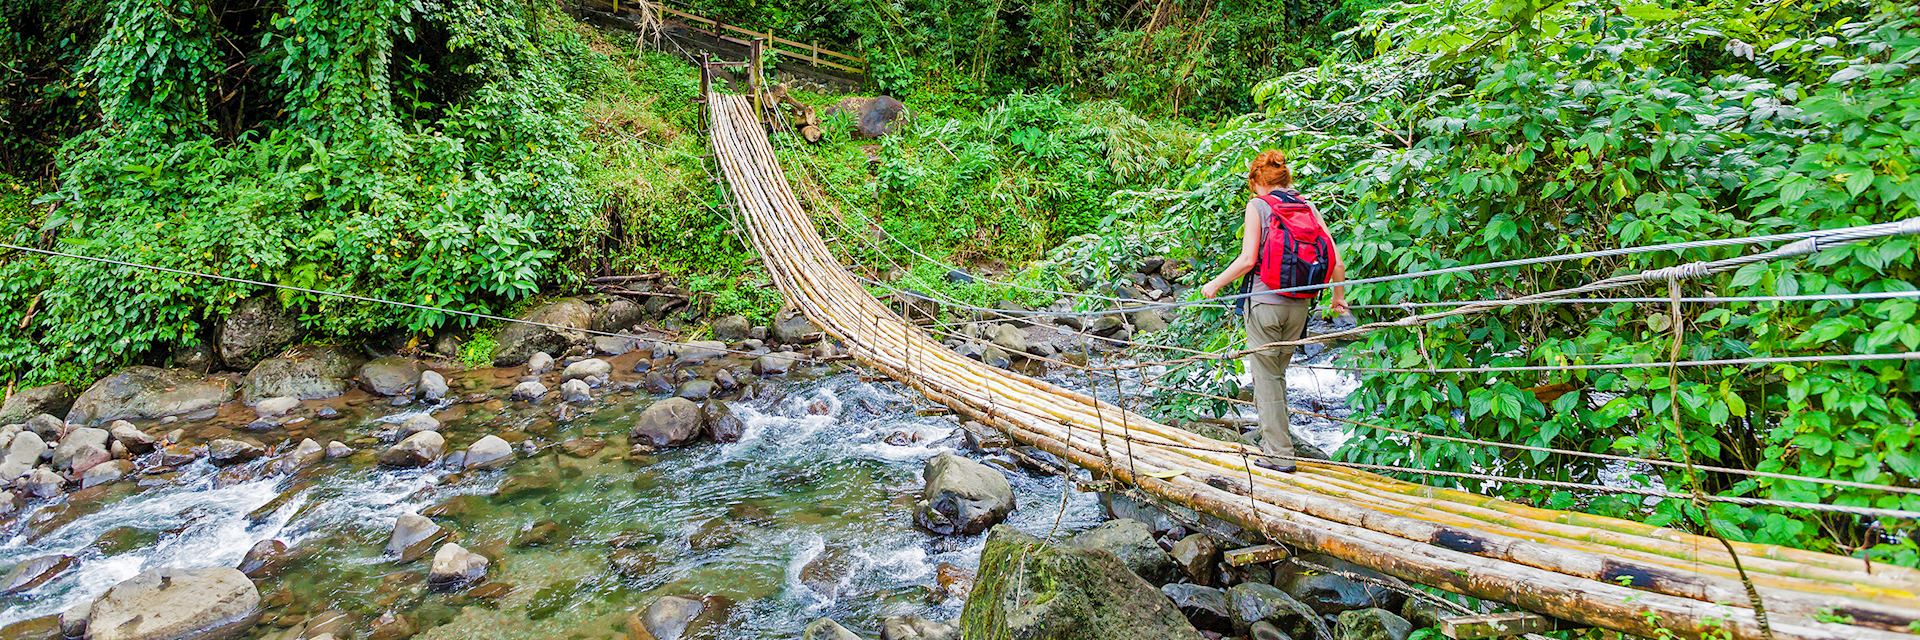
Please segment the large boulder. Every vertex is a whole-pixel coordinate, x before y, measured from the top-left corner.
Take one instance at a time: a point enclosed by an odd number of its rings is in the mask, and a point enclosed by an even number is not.
[[[76,396],[75,390],[66,384],[56,383],[19,390],[0,404],[0,425],[21,423],[34,416],[44,414],[59,416],[66,415],[71,408]]]
[[[52,462],[56,469],[77,474],[111,458],[108,452],[110,435],[107,430],[90,427],[84,427],[75,430],[60,440],[59,445],[54,448]]]
[[[88,617],[88,637],[93,640],[162,640],[216,638],[234,635],[252,626],[261,614],[261,598],[256,587],[241,571],[231,568],[217,568],[184,570],[163,568],[145,572],[113,586],[94,602]]]
[[[424,367],[415,359],[402,356],[387,356],[370,361],[360,367],[358,375],[360,383],[371,393],[384,396],[394,396],[410,394],[418,382]]]
[[[607,333],[615,333],[638,327],[646,318],[647,310],[643,305],[626,298],[615,298],[606,304],[593,309],[591,327],[595,331]]]
[[[1361,582],[1339,575],[1306,569],[1302,565],[1290,563],[1275,573],[1275,585],[1320,615],[1335,615],[1345,611],[1368,608],[1398,609],[1405,599],[1402,594],[1383,586]],[[1397,579],[1333,557],[1320,554],[1302,554],[1300,559],[1344,573],[1361,576],[1388,584],[1397,583]]]
[[[1020,638],[1028,640],[1099,638],[1106,640],[1199,640],[1202,636],[1162,592],[1132,573],[1118,557],[1106,552],[1049,543],[1005,525],[993,528],[982,552],[978,577],[959,619],[962,638]]]
[[[1318,635],[1312,625],[1317,622],[1316,614],[1309,608],[1276,587],[1256,582],[1243,582],[1226,589],[1234,628],[1239,633],[1246,634],[1252,625],[1264,621],[1280,629],[1308,636]]]
[[[495,469],[502,468],[512,463],[514,455],[511,445],[505,440],[494,435],[487,435],[470,445],[464,458],[464,466],[469,469],[476,468]]]
[[[777,342],[784,344],[802,344],[820,336],[820,329],[809,319],[803,314],[791,312],[781,316],[770,328],[771,337]]]
[[[296,319],[284,311],[275,296],[260,296],[241,301],[220,324],[218,343],[218,354],[227,367],[235,369],[248,369],[276,352],[298,337],[300,329]]]
[[[1115,519],[1075,535],[1069,544],[1086,549],[1098,549],[1107,551],[1119,558],[1136,574],[1151,583],[1162,584],[1173,581],[1179,575],[1172,558],[1154,540],[1153,533],[1145,523],[1129,519]]]
[[[659,401],[646,408],[631,431],[630,436],[634,444],[649,444],[655,447],[673,446],[685,443],[695,438],[700,432],[702,423],[699,405],[687,399],[675,397]]]
[[[445,439],[436,431],[421,431],[408,436],[379,455],[378,460],[380,464],[393,467],[421,467],[430,465],[437,461],[445,451]]]
[[[561,381],[581,380],[586,381],[591,385],[602,384],[610,379],[612,368],[608,362],[597,358],[589,358],[569,364],[562,370]]]
[[[561,298],[536,307],[523,315],[521,319],[549,326],[521,323],[509,323],[495,335],[496,345],[494,359],[496,366],[515,366],[525,363],[535,353],[563,354],[572,347],[587,344],[587,335],[584,331],[594,327],[595,314],[592,307],[584,301],[574,298]]]
[[[207,376],[189,371],[142,366],[134,366],[123,369],[96,382],[77,398],[66,418],[66,422],[89,426],[120,419],[154,419],[215,409],[235,396],[235,384],[226,378]]]
[[[358,368],[358,359],[339,349],[328,347],[302,347],[286,355],[262,360],[249,371],[243,383],[243,399],[250,405],[265,399],[279,397],[292,397],[304,400],[315,400],[335,397],[345,393],[352,387],[349,379]]]
[[[855,122],[854,137],[865,139],[879,138],[897,129],[906,112],[904,105],[891,96],[882,95],[875,97],[850,96],[841,100],[828,110],[828,115],[843,113],[851,114]]]
[[[928,461],[923,470],[925,485],[915,513],[916,522],[928,530],[941,535],[967,535],[979,533],[1004,520],[1015,507],[1014,495],[1006,477],[997,470],[975,461],[950,454],[942,454]]]
[[[49,448],[41,437],[33,431],[21,431],[12,438],[7,447],[3,458],[0,458],[0,487],[27,473],[35,467]]]

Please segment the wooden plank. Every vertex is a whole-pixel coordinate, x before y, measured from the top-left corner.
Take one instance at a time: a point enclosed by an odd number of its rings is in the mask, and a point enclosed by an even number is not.
[[[762,33],[668,7],[663,4],[661,9],[667,14],[697,22],[704,23],[715,29],[734,32],[752,37],[764,37],[775,43],[789,45],[800,50],[795,52],[797,58],[809,48],[808,44],[776,36],[770,32]],[[817,48],[818,53],[811,57],[817,59],[819,54],[837,57],[857,63],[867,62],[865,58],[823,48]],[[864,74],[864,70],[823,61],[818,64]],[[724,38],[737,44],[746,45],[747,41],[735,39],[714,32],[715,37]]]
[[[1271,544],[1264,544],[1227,551],[1224,555],[1225,560],[1232,566],[1241,566],[1279,561],[1290,557],[1290,553],[1285,547]]]
[[[1440,630],[1443,635],[1454,640],[1482,640],[1577,629],[1582,627],[1537,614],[1525,612],[1502,613],[1446,618],[1440,620]]]

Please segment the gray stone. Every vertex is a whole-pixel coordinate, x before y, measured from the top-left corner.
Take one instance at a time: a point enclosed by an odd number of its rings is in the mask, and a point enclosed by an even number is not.
[[[1345,611],[1366,608],[1398,609],[1404,601],[1404,596],[1386,587],[1364,583],[1331,573],[1308,570],[1300,565],[1289,563],[1277,572],[1275,585],[1320,615],[1334,615]],[[1320,566],[1390,584],[1397,583],[1397,579],[1333,557],[1320,554],[1302,554],[1299,558]]]
[[[73,566],[75,557],[67,555],[54,554],[41,556],[26,560],[12,567],[0,580],[0,596],[12,595],[32,589],[47,582]]]
[[[706,610],[706,605],[700,600],[676,596],[665,596],[656,600],[638,614],[642,629],[656,640],[682,640],[687,637],[689,628]]]
[[[25,388],[17,391],[0,405],[0,424],[11,424],[23,422],[33,416],[43,414],[62,416],[67,414],[73,403],[77,393],[72,387],[62,383]]]
[[[1160,309],[1149,309],[1136,312],[1131,315],[1131,319],[1135,332],[1142,334],[1155,333],[1166,329],[1170,323],[1167,312]]]
[[[676,397],[692,401],[702,401],[714,396],[716,383],[710,380],[694,379],[685,382],[678,386],[674,393]]]
[[[784,344],[804,344],[818,338],[821,332],[819,328],[803,314],[783,314],[782,318],[774,323],[770,328],[771,337],[776,342]]]
[[[441,545],[434,555],[429,571],[428,578],[429,583],[438,586],[446,586],[470,583],[484,577],[489,563],[488,559],[457,544],[449,542]]]
[[[547,394],[548,390],[544,384],[536,381],[526,381],[515,386],[511,393],[511,399],[530,402],[537,402]]]
[[[560,387],[560,391],[563,401],[575,404],[584,404],[592,401],[591,390],[587,383],[581,380],[575,379],[564,382]]]
[[[399,430],[402,435],[409,435],[425,431],[439,431],[442,425],[438,420],[428,413],[420,413],[408,417],[399,425]]]
[[[624,336],[594,336],[592,340],[594,351],[598,353],[613,356],[617,356],[625,354],[639,348],[640,342],[639,338]]]
[[[1029,353],[1029,344],[1025,333],[1019,328],[1010,324],[989,325],[986,329],[986,336],[993,345],[1008,353]]]
[[[124,446],[132,453],[142,454],[150,451],[155,447],[157,442],[155,438],[141,430],[131,423],[124,421],[113,421],[108,428],[110,434],[114,441]]]
[[[439,459],[445,450],[445,439],[439,433],[432,431],[422,431],[408,436],[379,455],[379,464],[395,467],[418,467],[430,465]]]
[[[42,466],[34,469],[27,473],[24,479],[17,481],[17,486],[31,496],[44,499],[61,495],[65,485],[65,479],[47,467]]]
[[[807,625],[802,632],[801,640],[862,640],[859,636],[833,620],[828,618],[820,618]]]
[[[594,326],[594,311],[590,305],[576,298],[561,298],[534,308],[520,318],[541,324],[507,323],[495,336],[497,346],[494,355],[495,366],[513,366],[525,363],[536,352],[563,353],[576,346],[583,346],[588,343],[586,331]]]
[[[1105,550],[1120,558],[1131,570],[1150,583],[1163,584],[1176,579],[1178,571],[1171,557],[1154,540],[1152,531],[1143,522],[1127,519],[1115,519],[1075,535],[1070,543],[1081,548]]]
[[[416,359],[400,356],[387,356],[370,361],[360,367],[358,375],[361,385],[373,394],[384,396],[398,396],[412,393],[419,380],[423,367]]]
[[[107,445],[110,441],[110,433],[104,429],[89,427],[85,427],[75,430],[63,437],[54,449],[51,462],[56,469],[70,471],[77,473],[84,471],[86,467],[102,462],[107,458],[97,457],[106,454]]]
[[[14,436],[9,445],[1,467],[13,470],[11,477],[0,477],[0,484],[24,474],[39,462],[49,449],[40,436],[32,431],[23,431]]]
[[[416,391],[423,399],[436,402],[446,397],[450,389],[448,382],[444,375],[436,371],[426,370],[420,373]]]
[[[469,446],[464,461],[464,467],[469,468],[499,469],[512,463],[514,454],[510,443],[494,435],[486,435]]]
[[[328,458],[341,458],[352,454],[353,449],[347,445],[338,441],[330,441],[326,446],[325,453]]]
[[[728,315],[713,322],[712,329],[712,334],[715,339],[730,342],[738,341],[746,339],[751,329],[751,322],[742,315]]]
[[[390,534],[389,540],[385,548],[386,554],[397,558],[401,562],[408,562],[423,556],[432,545],[445,538],[449,533],[431,520],[421,515],[408,513],[399,516]]]
[[[920,526],[939,535],[969,535],[979,533],[1004,520],[1015,507],[1015,499],[1009,483],[1001,472],[975,461],[950,454],[942,454],[929,460],[923,470],[926,485],[916,506],[915,519]]]
[[[219,358],[229,367],[235,369],[247,369],[275,353],[299,336],[300,330],[297,320],[285,312],[277,297],[267,295],[242,300],[220,324],[218,346]]]
[[[527,365],[530,374],[542,374],[552,369],[555,364],[553,357],[545,352],[537,352],[528,358]]]
[[[1171,551],[1171,555],[1177,567],[1192,581],[1199,584],[1212,584],[1214,575],[1214,568],[1221,552],[1219,544],[1211,538],[1203,534],[1191,534],[1175,543]]]
[[[615,298],[606,304],[595,308],[592,315],[592,329],[601,332],[612,333],[634,328],[645,321],[647,312],[644,306],[625,298]]]
[[[162,369],[146,366],[134,366],[123,369],[96,382],[78,397],[65,421],[87,427],[119,419],[154,419],[215,409],[235,396],[234,384],[226,378],[205,376],[190,371]]]
[[[26,430],[37,434],[46,440],[57,440],[65,436],[69,431],[70,424],[60,418],[47,414],[39,414],[28,419],[24,425]]]
[[[958,631],[954,626],[915,616],[891,616],[882,621],[881,640],[959,640]]]
[[[256,459],[264,455],[266,450],[264,445],[254,441],[232,438],[223,438],[214,440],[208,443],[208,454],[211,461],[218,465],[228,465],[240,463]]]
[[[1125,322],[1118,314],[1105,314],[1096,317],[1091,323],[1089,329],[1093,334],[1104,337],[1114,337],[1126,328]]]
[[[1283,631],[1273,624],[1263,621],[1252,624],[1248,631],[1248,640],[1293,640],[1291,635]]]
[[[760,356],[755,362],[753,366],[754,373],[762,375],[774,375],[783,374],[789,371],[799,359],[799,355],[788,352],[771,353]]]
[[[864,139],[878,138],[888,134],[899,128],[899,122],[908,115],[905,106],[893,97],[885,95],[872,97],[850,96],[842,99],[827,111],[829,115],[845,113],[851,115],[855,123],[855,130],[851,133],[855,138]]]
[[[675,357],[680,363],[689,365],[702,363],[722,356],[728,353],[728,347],[724,342],[708,340],[709,341],[696,341],[680,345],[675,348]]]
[[[287,459],[290,470],[297,470],[312,466],[326,457],[326,451],[319,443],[311,438],[304,438],[298,443],[293,451],[288,455]]]
[[[657,447],[673,446],[689,442],[697,436],[702,425],[699,407],[693,401],[676,397],[659,401],[646,408],[629,434],[635,445],[645,443]]]
[[[709,438],[715,442],[722,443],[737,442],[744,433],[745,425],[726,402],[716,400],[703,405],[703,422]]]
[[[560,375],[562,381],[579,380],[586,381],[590,386],[596,384],[596,380],[602,382],[610,379],[612,368],[610,364],[603,360],[596,358],[589,358],[567,365]]]
[[[299,405],[300,399],[294,396],[280,396],[261,400],[253,406],[259,418],[268,419],[275,418],[286,415]]]
[[[81,472],[80,487],[84,489],[118,481],[126,477],[133,469],[133,462],[126,460],[112,460],[93,465]]]
[[[1336,640],[1407,640],[1413,630],[1410,622],[1386,610],[1375,608],[1368,608],[1343,612],[1338,616],[1334,636]]]
[[[1226,592],[1233,618],[1234,629],[1244,634],[1252,624],[1264,621],[1282,629],[1305,629],[1315,618],[1314,612],[1306,606],[1272,585],[1255,582],[1244,582],[1228,588]]]
[[[232,568],[186,569],[163,569],[148,571],[115,585],[94,602],[89,615],[89,639],[94,640],[150,640],[227,637],[251,627],[260,615],[261,599],[257,589],[244,573]]]
[[[289,354],[261,361],[249,371],[243,383],[243,400],[253,404],[267,398],[289,396],[305,400],[315,400],[336,397],[345,393],[351,388],[350,378],[357,368],[358,360],[342,350],[325,347],[302,347]]]
[[[992,528],[982,552],[978,576],[960,617],[960,636],[968,638],[1017,638],[1055,640],[1098,638],[1106,640],[1198,640],[1202,637],[1166,595],[1131,572],[1113,554],[1049,543],[1005,525]]]
[[[1197,628],[1224,634],[1234,631],[1233,614],[1226,593],[1221,589],[1188,583],[1170,583],[1162,586],[1161,590]]]
[[[288,548],[285,542],[275,539],[266,539],[258,542],[251,547],[238,566],[238,570],[251,578],[267,576],[279,567]]]

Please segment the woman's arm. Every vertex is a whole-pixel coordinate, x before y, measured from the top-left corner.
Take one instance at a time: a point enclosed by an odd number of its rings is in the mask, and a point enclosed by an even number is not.
[[[1345,262],[1341,258],[1337,244],[1329,235],[1329,244],[1332,248],[1333,264],[1329,272],[1328,283],[1337,283],[1346,281]],[[1332,312],[1337,315],[1343,315],[1350,312],[1345,297],[1345,287],[1333,287],[1329,305]],[[1309,203],[1309,209],[1324,229],[1329,229],[1315,206]]]
[[[1264,227],[1261,209],[1265,203],[1258,200],[1250,200],[1246,208],[1242,233],[1243,237],[1240,253],[1221,273],[1202,287],[1201,292],[1204,298],[1215,298],[1221,289],[1244,275],[1254,267],[1260,247],[1261,237]]]

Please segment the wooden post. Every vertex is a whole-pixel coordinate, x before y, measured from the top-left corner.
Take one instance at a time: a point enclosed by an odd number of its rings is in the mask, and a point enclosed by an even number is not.
[[[757,115],[764,123],[766,104],[764,97],[764,84],[762,73],[765,40],[756,37],[751,43],[749,61],[749,82]]]
[[[711,54],[706,52],[702,52],[700,66],[700,93],[696,99],[704,104],[711,92],[712,69],[711,66]]]
[[[810,63],[815,66],[818,66],[819,60],[820,49],[817,44],[817,41],[810,41]]]

